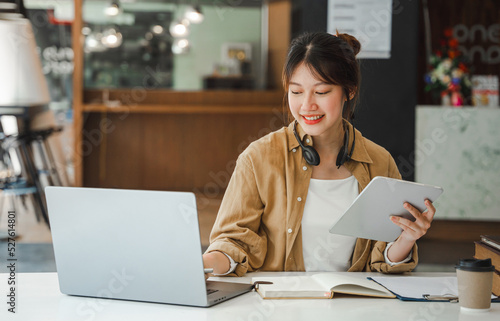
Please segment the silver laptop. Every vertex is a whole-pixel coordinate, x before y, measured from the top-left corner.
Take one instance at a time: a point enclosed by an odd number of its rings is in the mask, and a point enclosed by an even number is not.
[[[250,284],[226,282],[205,281],[195,195],[187,192],[171,192],[63,187],[46,187],[46,195],[60,289],[63,294],[92,297],[131,300],[206,307],[247,292],[253,288]]]

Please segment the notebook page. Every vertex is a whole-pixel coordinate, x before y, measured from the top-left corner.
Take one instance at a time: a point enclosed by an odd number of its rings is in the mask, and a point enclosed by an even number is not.
[[[324,288],[309,276],[279,276],[277,277],[256,277],[252,278],[252,282],[261,281],[266,281],[274,283],[272,284],[259,284],[259,291],[264,297],[271,298],[280,298],[307,297],[328,298],[332,296],[328,288]]]
[[[326,288],[331,288],[335,292],[351,294],[367,295],[378,296],[391,296],[393,295],[382,286],[374,282],[363,277],[358,277],[350,276],[343,274],[331,273],[322,273],[313,275],[312,278],[322,285]]]

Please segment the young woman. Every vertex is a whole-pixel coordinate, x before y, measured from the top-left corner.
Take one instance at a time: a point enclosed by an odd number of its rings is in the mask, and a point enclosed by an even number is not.
[[[375,176],[402,178],[389,152],[367,139],[349,123],[354,113],[354,104],[359,87],[360,77],[359,67],[355,57],[360,50],[360,43],[352,36],[345,34],[312,33],[300,36],[291,43],[283,73],[284,86],[287,93],[285,100],[294,119],[291,124],[252,143],[240,156],[224,197],[211,234],[211,243],[203,258],[205,267],[214,269],[214,274],[240,276],[249,271],[378,271],[386,273],[398,273],[412,270],[418,262],[416,242],[429,228],[435,212],[433,205],[426,200],[427,210],[422,213],[407,202],[404,207],[416,218],[415,222],[402,218],[392,218],[392,222],[404,230],[396,241],[389,243],[330,234],[328,229]]]

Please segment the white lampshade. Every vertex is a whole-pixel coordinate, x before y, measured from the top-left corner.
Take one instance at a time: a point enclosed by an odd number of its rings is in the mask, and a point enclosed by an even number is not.
[[[47,83],[42,71],[40,59],[37,54],[35,40],[31,24],[27,18],[0,18],[0,106],[17,107],[23,107],[41,105],[49,103],[50,99]]]

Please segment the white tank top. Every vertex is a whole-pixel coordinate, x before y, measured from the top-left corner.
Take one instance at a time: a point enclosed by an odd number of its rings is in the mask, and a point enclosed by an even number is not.
[[[351,264],[350,260],[354,249],[356,237],[338,235],[330,234],[328,230],[333,224],[345,211],[359,194],[358,187],[358,182],[353,175],[345,179],[329,180],[311,179],[306,200],[302,221],[303,256],[306,271],[347,271]]]

